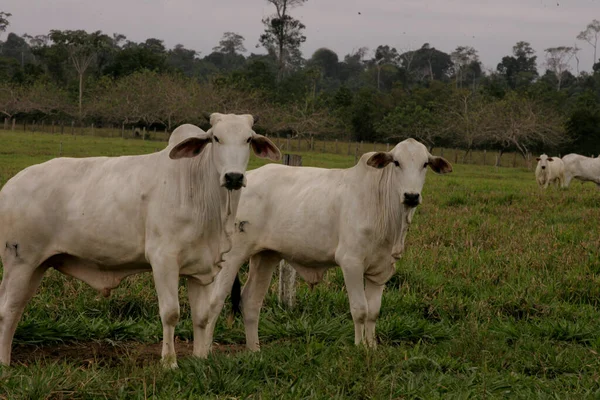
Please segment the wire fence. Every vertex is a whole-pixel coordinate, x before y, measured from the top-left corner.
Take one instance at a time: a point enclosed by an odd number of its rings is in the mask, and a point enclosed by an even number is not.
[[[3,123],[0,127],[5,130],[27,132],[35,132],[59,135],[87,136],[162,141],[167,141],[170,134],[166,129],[140,127],[123,124],[119,125],[113,124],[98,126],[91,124],[79,124],[75,121],[68,122],[62,121],[18,121],[14,119],[5,118]],[[269,136],[282,151],[291,152],[310,152],[354,156],[356,162],[365,152],[376,151],[389,151],[396,143],[362,142],[346,141],[337,139],[324,141],[315,139],[315,136],[277,136]],[[521,153],[513,152],[501,153],[497,151],[479,150],[470,151],[454,148],[434,148],[431,154],[443,157],[453,163],[523,168],[532,169],[536,159],[529,153],[524,158]]]

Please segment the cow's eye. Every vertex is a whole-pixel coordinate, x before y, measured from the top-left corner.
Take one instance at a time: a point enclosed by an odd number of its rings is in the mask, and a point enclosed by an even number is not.
[[[427,166],[430,164],[427,162],[425,162],[423,167],[424,169],[428,167]]]
[[[216,143],[220,143],[220,139],[219,141],[218,137],[214,136],[214,139]]]
[[[395,166],[398,167],[400,166],[399,162],[396,160],[393,161]]]
[[[247,143],[250,143],[252,139],[252,137],[250,137],[247,139]]]

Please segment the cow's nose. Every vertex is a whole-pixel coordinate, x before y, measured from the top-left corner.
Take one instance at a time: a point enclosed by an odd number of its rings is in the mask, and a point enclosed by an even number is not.
[[[405,193],[404,195],[404,199],[403,203],[408,206],[413,207],[419,205],[420,195],[419,193]]]
[[[225,185],[226,189],[231,190],[238,190],[243,186],[244,176],[243,174],[239,173],[226,173],[225,176]]]
[[[541,169],[545,169],[547,167],[545,166],[541,166]]]

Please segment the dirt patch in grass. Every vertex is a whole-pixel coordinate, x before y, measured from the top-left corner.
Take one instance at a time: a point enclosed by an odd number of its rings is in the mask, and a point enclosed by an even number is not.
[[[64,361],[81,365],[82,367],[101,366],[111,367],[126,364],[140,366],[159,362],[161,357],[162,343],[149,344],[136,342],[102,342],[83,342],[45,346],[25,345],[18,345],[13,348],[11,364],[16,365],[29,365],[35,363],[49,364],[59,361]],[[194,343],[176,340],[175,347],[177,355],[179,359],[192,356]],[[213,344],[213,352],[224,353],[236,353],[244,350],[245,346],[240,344],[226,345]]]

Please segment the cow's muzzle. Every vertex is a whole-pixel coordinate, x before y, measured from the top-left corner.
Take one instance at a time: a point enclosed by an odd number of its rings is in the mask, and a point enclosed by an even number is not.
[[[541,166],[541,169],[546,169],[546,166]]]
[[[415,207],[419,205],[420,203],[420,194],[418,193],[405,193],[404,196],[403,203],[407,206],[411,207]]]
[[[226,189],[231,190],[238,190],[245,186],[244,179],[244,174],[240,173],[226,173],[225,176],[225,181],[224,185]]]

